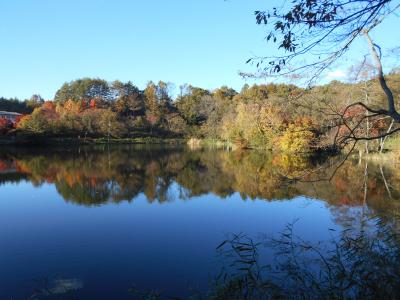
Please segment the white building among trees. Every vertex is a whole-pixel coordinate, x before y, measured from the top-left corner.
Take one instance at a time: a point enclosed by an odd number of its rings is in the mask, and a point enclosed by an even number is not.
[[[18,117],[23,116],[19,113],[14,112],[0,111],[0,119],[6,119],[14,123],[16,122]]]

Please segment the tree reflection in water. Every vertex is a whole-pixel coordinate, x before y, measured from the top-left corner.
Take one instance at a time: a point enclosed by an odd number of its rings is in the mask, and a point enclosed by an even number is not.
[[[262,199],[268,201],[294,198],[300,195],[323,200],[335,207],[339,218],[343,207],[364,206],[380,211],[384,210],[399,211],[398,201],[392,201],[400,198],[399,187],[400,174],[396,165],[383,166],[370,163],[367,176],[365,176],[365,166],[357,161],[348,160],[338,171],[336,175],[330,182],[326,181],[308,182],[308,179],[326,178],[334,167],[332,162],[340,158],[332,158],[322,161],[305,157],[250,151],[239,151],[233,152],[210,150],[189,151],[185,149],[171,149],[160,147],[144,147],[122,146],[112,148],[104,147],[95,147],[72,148],[67,150],[42,150],[2,149],[0,153],[0,183],[28,181],[37,186],[47,183],[55,185],[60,195],[67,201],[83,205],[99,205],[111,202],[132,201],[142,192],[149,202],[164,202],[168,200],[168,191],[175,182],[180,188],[179,199],[188,200],[194,196],[212,193],[222,198],[239,192],[243,199]],[[333,167],[323,168],[311,178],[289,184],[284,184],[284,178],[293,178],[319,167],[323,163]]]
[[[334,161],[341,158],[311,159],[307,157],[283,155],[252,151],[189,150],[182,148],[123,146],[113,147],[104,146],[63,149],[32,149],[4,148],[0,150],[0,183],[28,181],[37,186],[47,183],[54,185],[65,201],[80,205],[95,206],[124,201],[134,201],[140,195],[145,195],[147,201],[162,203],[175,200],[171,195],[171,188],[178,188],[173,195],[186,202],[195,196],[211,193],[223,198],[238,192],[244,201],[259,199],[267,201],[277,201],[302,196],[323,200],[332,212],[335,222],[346,230],[335,234],[331,241],[323,246],[309,243],[295,236],[291,225],[279,237],[255,240],[244,235],[233,236],[220,245],[218,250],[228,263],[216,279],[207,297],[215,299],[245,299],[281,297],[286,298],[366,298],[370,297],[397,298],[400,290],[400,262],[398,217],[400,209],[400,172],[396,164],[386,165],[348,160],[337,172],[331,181],[320,181],[315,179],[328,177],[335,167]],[[274,253],[275,261],[266,264],[259,261],[259,254],[264,251]],[[306,180],[285,183],[284,179],[300,176]],[[332,167],[320,168],[321,164]]]

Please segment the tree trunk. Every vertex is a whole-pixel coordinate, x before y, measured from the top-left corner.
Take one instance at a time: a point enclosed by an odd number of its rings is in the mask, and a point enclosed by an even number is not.
[[[387,84],[384,76],[382,64],[381,59],[377,52],[376,47],[377,47],[372,40],[367,29],[363,33],[368,43],[370,52],[370,53],[375,63],[375,65],[378,75],[377,74],[379,81],[380,85],[386,96],[387,104],[388,106],[386,114],[390,116],[399,123],[400,121],[400,114],[396,111],[393,93]]]
[[[110,142],[110,137],[111,123],[110,118],[108,121],[108,145]]]
[[[366,105],[369,105],[369,100],[367,87],[367,83],[365,82],[364,86],[365,96]],[[369,122],[369,118],[367,117],[366,120],[366,133],[367,139],[369,136],[370,126]],[[368,156],[369,153],[368,140],[366,140],[365,143],[365,151]],[[369,111],[368,113],[367,109],[365,112],[366,116],[368,116]]]
[[[384,145],[387,138],[387,136],[383,137],[385,138],[381,138],[380,145],[379,153],[382,154],[382,153],[384,149]],[[391,130],[394,124],[394,120],[393,119],[387,131],[388,134]]]

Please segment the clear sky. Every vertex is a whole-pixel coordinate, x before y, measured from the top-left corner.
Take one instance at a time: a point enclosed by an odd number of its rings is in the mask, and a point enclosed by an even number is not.
[[[132,80],[139,88],[144,88],[146,82],[162,80],[172,82],[178,85],[186,83],[210,89],[225,85],[239,89],[246,82],[238,75],[238,71],[254,71],[254,68],[245,64],[246,60],[254,55],[267,55],[273,51],[271,46],[265,43],[263,28],[255,24],[253,11],[271,7],[275,1],[259,0],[201,0],[195,1],[167,0],[14,0],[0,2],[0,96],[9,97],[28,98],[37,92],[47,99],[52,99],[56,91],[64,82],[83,77],[97,77],[112,81],[118,79],[122,81]],[[399,19],[395,17],[383,24],[375,34],[379,42],[384,43],[387,47],[399,45]],[[349,61],[355,61],[355,55],[366,52],[364,43],[360,41],[349,55]],[[341,66],[332,71],[331,78],[341,77]]]

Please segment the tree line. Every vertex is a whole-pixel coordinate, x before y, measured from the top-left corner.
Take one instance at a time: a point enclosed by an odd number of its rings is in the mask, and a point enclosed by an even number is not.
[[[25,115],[14,124],[4,124],[1,130],[2,134],[53,137],[61,136],[78,137],[82,139],[103,137],[114,138],[129,138],[141,136],[178,137],[219,140],[236,147],[245,148],[259,148],[289,152],[305,152],[346,146],[346,138],[353,125],[357,123],[357,130],[370,136],[383,134],[390,125],[390,120],[383,118],[368,118],[368,124],[359,126],[368,110],[358,107],[349,108],[348,104],[357,99],[366,97],[370,106],[378,106],[385,101],[385,96],[379,87],[378,77],[371,76],[349,83],[334,81],[328,84],[305,89],[292,84],[265,84],[251,85],[245,84],[239,92],[225,85],[212,91],[190,85],[179,86],[178,96],[173,97],[173,85],[162,81],[148,83],[143,91],[130,82],[125,83],[118,81],[110,82],[100,79],[83,78],[63,84],[51,101],[45,101],[38,94],[24,101],[0,99],[0,109],[19,112]],[[387,76],[387,80],[397,98],[400,92],[400,74],[395,71]],[[382,145],[377,141],[368,143],[367,148],[377,149]]]

